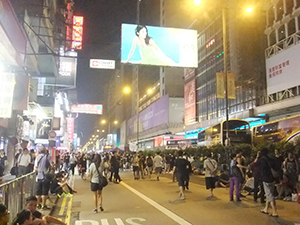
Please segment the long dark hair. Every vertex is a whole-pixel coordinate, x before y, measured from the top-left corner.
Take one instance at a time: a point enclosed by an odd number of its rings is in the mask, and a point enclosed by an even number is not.
[[[95,154],[93,160],[93,161],[95,164],[97,168],[99,168],[101,161],[101,156],[99,154]]]
[[[147,32],[147,37],[146,35],[145,41],[146,45],[149,45],[149,42],[151,38],[148,34],[148,30],[146,26],[144,25],[137,25],[136,30],[135,28],[135,32],[136,36],[139,36],[139,33],[141,29],[145,28]]]
[[[31,212],[29,210],[25,209],[23,210],[19,213],[18,213],[16,218],[14,220],[13,225],[17,225],[21,224],[20,225],[24,223],[25,221],[30,219],[31,215]]]

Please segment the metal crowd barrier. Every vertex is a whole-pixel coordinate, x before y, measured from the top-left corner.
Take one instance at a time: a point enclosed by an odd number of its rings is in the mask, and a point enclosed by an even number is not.
[[[30,173],[16,178],[0,185],[0,202],[6,205],[8,209],[10,212],[10,221],[14,221],[13,220],[19,211],[20,212],[25,206],[25,199],[30,196],[35,195],[36,181],[36,172],[32,172]]]

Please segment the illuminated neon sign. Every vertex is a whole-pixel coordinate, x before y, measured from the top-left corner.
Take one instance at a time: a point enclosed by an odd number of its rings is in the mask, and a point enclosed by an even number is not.
[[[82,49],[82,45],[83,29],[83,17],[77,16],[73,16],[73,25],[72,42],[72,48],[75,49]]]

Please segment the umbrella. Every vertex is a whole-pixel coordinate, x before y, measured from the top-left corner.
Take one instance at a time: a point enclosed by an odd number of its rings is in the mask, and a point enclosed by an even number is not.
[[[116,152],[123,153],[124,151],[124,150],[117,147],[115,148],[110,150],[109,152]]]

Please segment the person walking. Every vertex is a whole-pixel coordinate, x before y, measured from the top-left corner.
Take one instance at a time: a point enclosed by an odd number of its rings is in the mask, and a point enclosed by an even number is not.
[[[121,179],[119,175],[119,171],[120,163],[118,157],[118,153],[116,150],[114,153],[113,151],[113,156],[112,156],[110,161],[111,169],[111,175],[109,180],[112,181],[112,177],[114,176],[114,178],[113,182],[117,184],[121,181]]]
[[[140,156],[136,153],[133,157],[133,163],[132,161],[133,171],[134,179],[137,180],[141,177],[140,176],[139,171],[140,171],[139,164]]]
[[[149,153],[146,159],[146,166],[149,179],[151,179],[152,171],[153,173],[153,158],[150,153]]]
[[[48,194],[50,187],[50,180],[45,176],[45,172],[49,169],[52,162],[51,156],[47,153],[46,149],[43,145],[39,150],[39,154],[37,157],[35,161],[35,169],[37,172],[37,177],[36,175],[37,183],[36,192],[36,196],[38,200],[37,204],[39,209],[41,208],[45,210],[45,209],[49,209],[46,204],[46,200],[48,199]]]
[[[162,171],[163,161],[162,157],[160,155],[160,151],[158,151],[155,156],[153,160],[154,170],[156,174],[157,180],[158,182],[159,180],[159,178]]]
[[[271,206],[272,210],[272,212],[270,216],[274,217],[278,217],[277,209],[276,204],[274,193],[275,189],[275,179],[271,171],[272,169],[276,171],[280,170],[276,167],[276,162],[268,156],[268,149],[264,147],[261,151],[261,156],[257,161],[258,166],[260,167],[261,175],[263,183],[266,198],[266,202],[265,207],[259,212],[269,215],[268,209],[269,210],[270,205]]]
[[[70,170],[72,175],[74,176],[75,172],[75,168],[77,163],[77,159],[75,153],[72,153],[70,156],[70,162],[69,160],[70,164],[70,169],[68,170]]]
[[[210,190],[210,197],[213,197],[214,195],[214,190],[216,187],[215,182],[216,184],[215,178],[217,174],[218,170],[218,162],[217,164],[216,160],[212,159],[212,155],[209,151],[206,156],[207,157],[204,161],[203,166],[205,170],[205,179],[206,189],[209,190]]]
[[[95,154],[93,160],[93,164],[92,162],[89,168],[89,173],[91,185],[91,191],[93,192],[94,196],[94,203],[95,209],[94,207],[93,213],[98,213],[98,207],[100,211],[104,211],[102,203],[103,199],[102,191],[103,187],[99,185],[99,176],[103,176],[104,167],[102,162],[101,157],[99,154]]]
[[[184,151],[180,150],[178,152],[178,158],[175,160],[173,170],[173,174],[176,171],[177,180],[179,188],[179,199],[183,200],[185,199],[184,190],[186,180],[188,180],[190,169],[190,165],[189,161],[184,158],[183,157],[183,152]]]
[[[18,176],[22,176],[28,173],[28,167],[31,161],[31,154],[30,156],[29,152],[27,148],[24,148],[22,154],[19,155],[18,162]]]

